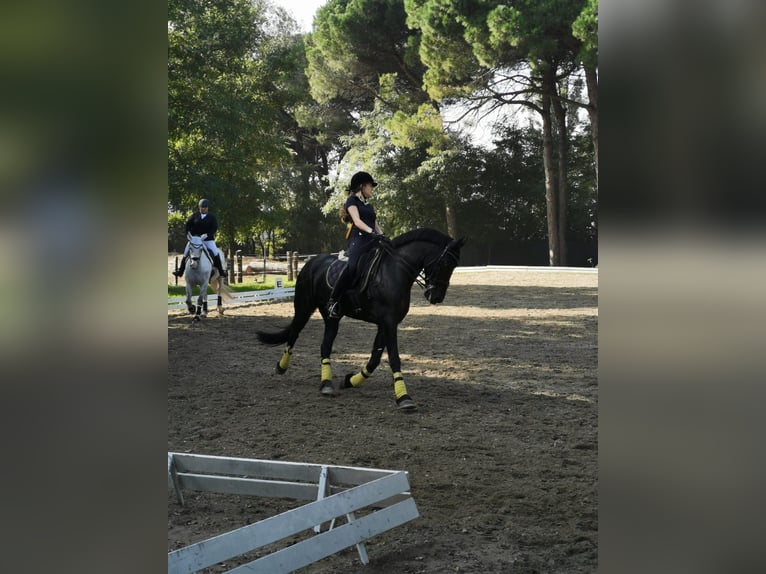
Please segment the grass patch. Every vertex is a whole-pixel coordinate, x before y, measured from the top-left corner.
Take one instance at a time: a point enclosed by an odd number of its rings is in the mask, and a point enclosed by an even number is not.
[[[243,283],[234,283],[229,285],[231,292],[243,292],[261,290],[266,290],[275,289],[275,280],[281,278],[283,282],[283,287],[295,287],[295,281],[287,281],[286,276],[267,276],[266,282],[256,282],[250,278],[243,278]],[[177,285],[168,284],[168,297],[185,296],[186,292],[185,286],[181,284]],[[199,287],[193,287],[193,294],[199,294]],[[214,294],[212,288],[208,287],[208,294]]]

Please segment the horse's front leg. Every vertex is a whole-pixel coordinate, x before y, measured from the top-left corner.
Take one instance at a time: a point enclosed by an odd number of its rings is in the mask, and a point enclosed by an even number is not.
[[[216,283],[217,307],[217,311],[219,315],[224,315],[224,309],[222,303],[222,296],[221,292],[223,288],[223,280],[219,278],[220,279],[216,279]]]
[[[196,315],[196,319],[207,316],[208,309],[207,304],[207,283],[200,286],[200,291],[197,302]]]
[[[345,376],[344,383],[344,388],[360,387],[372,374],[379,365],[385,345],[385,335],[382,327],[378,324],[378,330],[373,345],[372,351],[369,359],[365,367],[358,373],[354,374],[350,373]]]
[[[332,374],[330,357],[331,355],[333,342],[337,335],[339,326],[339,320],[325,320],[325,326],[322,344],[321,345],[321,372],[320,391],[323,395],[330,396],[336,395],[334,389],[332,382]]]
[[[389,362],[392,372],[397,407],[402,410],[415,410],[417,405],[408,394],[401,371],[401,363],[399,355],[397,333],[397,324],[385,324],[384,329],[385,339]]]
[[[192,302],[192,290],[187,282],[186,289],[186,303],[188,312],[193,315],[196,311],[195,307]]]

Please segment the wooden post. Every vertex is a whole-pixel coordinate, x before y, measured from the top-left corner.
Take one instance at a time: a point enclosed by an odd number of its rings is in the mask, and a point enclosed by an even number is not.
[[[298,264],[299,260],[297,251],[293,252],[293,272],[292,274],[297,281],[298,271]]]
[[[243,283],[243,267],[242,269],[243,262],[243,258],[241,252],[241,250],[237,250],[236,254],[237,256],[237,283]]]
[[[293,259],[293,252],[289,251],[287,251],[287,280],[288,282],[293,281],[292,261]]]
[[[226,269],[228,276],[228,280],[230,284],[234,282],[235,278],[234,263],[234,259],[233,255],[227,259],[227,269]]]
[[[175,271],[178,271],[179,267],[179,259],[177,255],[175,258]],[[174,275],[175,283],[176,287],[178,284],[178,276],[176,275]]]

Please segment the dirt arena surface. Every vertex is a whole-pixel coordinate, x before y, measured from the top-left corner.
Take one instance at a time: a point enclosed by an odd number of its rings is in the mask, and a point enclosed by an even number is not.
[[[361,389],[345,390],[332,399],[319,395],[322,318],[316,312],[296,343],[290,368],[282,377],[273,372],[283,348],[259,345],[255,329],[276,330],[292,318],[292,302],[229,307],[222,317],[213,313],[196,325],[185,310],[168,313],[168,451],[409,471],[412,494],[421,517],[367,541],[370,563],[363,567],[353,547],[299,570],[310,574],[573,573],[596,572],[598,551],[597,442],[598,406],[597,365],[598,277],[594,271],[510,270],[455,272],[444,304],[429,306],[415,284],[411,311],[399,327],[402,370],[409,393],[420,407],[413,414],[397,411],[387,357]],[[183,508],[168,491],[168,552],[302,505],[300,501],[187,492]],[[334,348],[332,367],[336,388],[347,372],[358,372],[369,356],[376,327],[344,318]],[[219,573],[256,558],[252,554],[205,571]]]

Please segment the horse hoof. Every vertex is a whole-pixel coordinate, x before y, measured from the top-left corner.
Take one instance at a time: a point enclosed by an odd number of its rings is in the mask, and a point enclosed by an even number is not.
[[[335,392],[331,381],[322,381],[320,385],[320,393],[325,396],[334,396]]]
[[[407,395],[405,395],[398,399],[397,400],[397,409],[407,411],[412,411],[417,409],[417,404]]]
[[[285,374],[287,370],[288,369],[283,369],[280,365],[278,361],[275,368],[275,373],[281,375]]]
[[[222,316],[224,313],[224,309],[222,308],[218,308],[218,314]]]
[[[345,375],[343,386],[344,389],[351,388],[355,388],[351,383],[351,379],[354,373],[350,373]]]
[[[199,315],[195,315],[192,320],[193,323],[201,321],[201,319]]]

